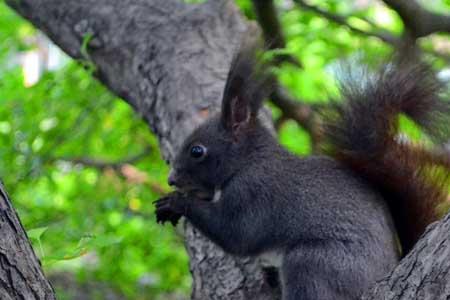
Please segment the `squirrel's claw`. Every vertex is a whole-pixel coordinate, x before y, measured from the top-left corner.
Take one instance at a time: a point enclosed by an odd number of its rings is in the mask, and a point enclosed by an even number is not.
[[[164,197],[154,202],[156,209],[156,219],[157,223],[159,223],[163,224],[168,221],[174,226],[176,226],[179,220],[182,216],[181,214],[174,211],[173,202],[173,201],[177,201],[176,200],[170,197]]]

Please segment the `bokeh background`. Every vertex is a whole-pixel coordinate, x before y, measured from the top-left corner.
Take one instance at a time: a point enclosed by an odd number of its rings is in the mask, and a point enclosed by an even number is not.
[[[92,71],[89,65],[69,58],[36,29],[0,1],[0,175],[48,276],[53,284],[60,299],[188,299],[191,281],[180,228],[156,225],[152,202],[169,190],[166,181],[168,167],[159,154],[157,141],[141,118],[123,101],[112,94],[91,76]],[[333,76],[342,60],[370,64],[393,53],[394,46],[389,40],[403,37],[405,27],[399,15],[379,0],[327,0],[306,2],[305,6],[294,3],[303,1],[276,0],[275,4],[285,47],[275,53],[286,58],[274,70],[289,99],[305,109],[303,116],[288,116],[282,100],[269,102],[281,144],[300,155],[307,155],[315,150],[314,131],[311,127],[309,111],[326,104],[328,97],[336,92]],[[441,81],[448,82],[450,78],[450,41],[448,33],[436,33],[417,40],[420,56],[432,63]],[[419,3],[427,9],[439,13],[450,13],[450,0],[424,0]],[[251,0],[237,0],[236,4],[248,19],[257,20],[256,10]],[[408,120],[404,120],[404,129],[413,140],[423,136]]]

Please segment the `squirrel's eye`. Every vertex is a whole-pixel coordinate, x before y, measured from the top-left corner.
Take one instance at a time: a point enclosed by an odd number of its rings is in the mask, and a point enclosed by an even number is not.
[[[204,146],[200,145],[195,145],[191,147],[190,152],[191,157],[198,159],[199,158],[203,157],[206,153],[206,148]]]

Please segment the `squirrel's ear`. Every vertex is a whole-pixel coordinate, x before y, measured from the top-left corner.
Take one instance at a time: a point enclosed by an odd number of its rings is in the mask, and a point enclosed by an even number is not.
[[[240,132],[245,128],[248,127],[250,122],[253,117],[250,112],[250,108],[246,100],[237,96],[231,99],[230,108],[231,115],[230,116],[230,121],[227,128],[231,130],[233,134],[233,136],[238,137]]]
[[[222,107],[221,120],[223,125],[226,130],[232,131],[233,135],[237,136],[242,129],[252,124],[255,120],[262,102],[267,93],[268,87],[267,81],[268,77],[263,72],[263,66],[257,55],[257,50],[260,49],[259,44],[259,35],[254,28],[246,33],[244,33],[239,50],[232,60],[226,83],[222,101]]]

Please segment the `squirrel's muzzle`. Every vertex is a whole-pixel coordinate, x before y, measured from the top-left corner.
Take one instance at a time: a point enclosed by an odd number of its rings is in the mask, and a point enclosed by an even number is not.
[[[169,173],[168,180],[168,184],[171,186],[178,186],[178,183],[177,172],[172,168]]]

